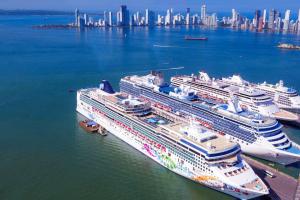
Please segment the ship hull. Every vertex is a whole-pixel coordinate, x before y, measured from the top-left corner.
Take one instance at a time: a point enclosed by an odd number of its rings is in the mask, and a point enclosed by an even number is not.
[[[197,174],[193,172],[185,167],[178,167],[178,163],[174,162],[172,164],[168,161],[162,159],[155,151],[145,148],[145,144],[140,144],[136,142],[132,136],[131,137],[129,132],[119,127],[115,124],[104,117],[99,117],[95,114],[82,108],[83,107],[78,106],[76,110],[81,114],[87,118],[96,122],[99,124],[109,132],[115,136],[131,146],[156,162],[177,174],[195,182],[199,183],[205,186],[218,191],[232,196],[241,199],[252,199],[266,194],[254,191],[243,190],[243,188],[237,188],[228,184],[226,184],[219,179],[215,180],[201,181],[196,180],[195,177],[203,176],[203,174]],[[176,157],[174,154],[172,157]],[[178,159],[173,159],[176,160]]]

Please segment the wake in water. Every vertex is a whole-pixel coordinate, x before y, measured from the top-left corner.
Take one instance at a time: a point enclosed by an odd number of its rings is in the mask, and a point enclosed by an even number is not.
[[[177,46],[163,45],[155,45],[157,44],[153,45],[153,47],[162,48],[175,48],[179,46]]]
[[[138,71],[128,72],[128,74],[145,73],[149,73],[151,71],[167,71],[176,70],[180,70],[185,68],[184,66],[180,66],[178,67],[168,68],[156,69],[152,69],[142,70]]]
[[[166,68],[162,69],[154,69],[157,71],[163,71],[176,70],[184,69],[184,66],[179,66],[181,67]]]

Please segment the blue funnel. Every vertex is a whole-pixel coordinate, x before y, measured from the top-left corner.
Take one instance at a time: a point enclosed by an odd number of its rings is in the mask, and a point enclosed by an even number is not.
[[[115,93],[110,83],[108,82],[110,81],[104,80],[100,83],[100,87],[99,87],[101,90],[106,92],[110,94],[114,94]]]

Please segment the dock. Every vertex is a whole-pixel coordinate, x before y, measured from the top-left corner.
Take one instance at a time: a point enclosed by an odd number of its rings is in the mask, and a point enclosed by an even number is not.
[[[300,173],[298,179],[297,184],[297,188],[295,194],[295,198],[293,199],[298,200],[300,200]]]
[[[268,195],[271,199],[276,200],[292,200],[296,199],[295,197],[299,196],[298,200],[300,200],[300,186],[298,186],[298,184],[299,180],[296,179],[273,168],[269,166],[259,162],[247,156],[241,156],[244,158],[253,169],[255,172],[265,183],[268,186],[270,194]],[[267,170],[271,172],[276,176],[272,178],[265,174],[265,170]],[[297,195],[296,191],[298,192],[299,190],[299,194]]]

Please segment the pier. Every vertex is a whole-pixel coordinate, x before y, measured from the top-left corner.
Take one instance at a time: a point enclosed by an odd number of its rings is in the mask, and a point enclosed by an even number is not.
[[[251,166],[255,172],[265,183],[268,186],[270,194],[268,195],[271,199],[276,200],[293,200],[295,199],[300,200],[300,186],[298,186],[298,180],[288,175],[278,171],[275,169],[269,166],[259,162],[247,156],[242,156],[248,163]],[[265,170],[267,170],[273,173],[275,177],[271,178],[265,174]]]
[[[300,200],[300,173],[299,175],[297,185],[296,191],[295,194],[295,198],[293,199],[298,200]]]

